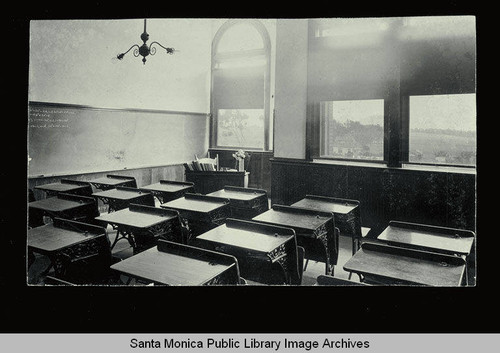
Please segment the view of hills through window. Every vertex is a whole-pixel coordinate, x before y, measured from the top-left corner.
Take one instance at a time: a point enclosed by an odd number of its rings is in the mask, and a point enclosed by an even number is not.
[[[421,163],[467,165],[476,165],[476,94],[457,94],[455,95],[438,95],[410,96],[410,115],[409,162]]]
[[[373,160],[383,160],[383,154],[384,130],[383,126],[384,118],[384,101],[381,99],[373,100],[361,100],[329,101],[321,102],[320,107],[320,114],[322,127],[321,157],[328,157]]]

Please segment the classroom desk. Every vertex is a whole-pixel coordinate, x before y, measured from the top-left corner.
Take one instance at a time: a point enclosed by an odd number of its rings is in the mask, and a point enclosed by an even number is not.
[[[237,260],[232,256],[169,241],[158,239],[158,245],[130,257],[111,266],[112,269],[131,278],[162,285],[180,286],[223,285],[238,285],[240,280]]]
[[[325,274],[332,275],[334,270],[334,266],[337,262],[338,258],[338,233],[335,229],[334,219],[332,213],[296,207],[278,205],[274,205],[271,209],[253,218],[252,220],[265,223],[291,228],[295,231],[298,245],[304,247],[305,251],[305,258],[310,260],[324,262],[325,264]]]
[[[346,235],[352,237],[352,255],[359,249],[362,237],[361,222],[359,202],[360,201],[312,195],[306,195],[306,197],[290,206],[297,207],[308,208],[325,212],[333,212],[335,221],[335,225],[339,230],[341,235]]]
[[[467,265],[466,270],[467,273],[465,277],[467,285],[469,282],[469,273],[474,279],[475,273],[475,260],[473,252],[475,237],[474,232],[465,230],[404,222],[390,221],[388,227],[378,235],[377,240],[381,241],[389,245],[406,247],[413,249],[435,252],[462,257],[466,260]]]
[[[91,185],[87,182],[78,181],[66,179],[61,179],[60,182],[34,186],[36,187],[34,188],[45,192],[47,197],[54,196],[60,193],[74,194],[78,195],[89,196],[92,194],[92,190]]]
[[[134,204],[130,204],[128,208],[123,209],[96,217],[96,220],[109,224],[117,231],[115,239],[110,248],[113,249],[117,242],[122,239],[126,239],[132,247],[135,253],[144,249],[148,246],[154,244],[157,238],[161,237],[168,240],[180,242],[184,242],[179,216],[177,211],[148,206]]]
[[[137,186],[135,178],[126,176],[114,175],[108,174],[107,176],[91,180],[88,182],[91,184],[97,189],[102,190],[107,190],[115,188],[119,186],[123,186],[127,187],[136,188]]]
[[[102,257],[103,262],[110,259],[109,240],[104,228],[80,222],[63,219],[55,217],[53,223],[34,228],[28,230],[27,238],[28,254],[30,260],[34,258],[33,252],[45,255],[50,259],[50,266],[43,272],[46,273],[53,267],[57,277],[65,277],[68,266],[72,263],[74,263],[81,259],[88,259],[92,257]]]
[[[161,204],[182,197],[186,193],[194,193],[194,183],[188,182],[171,181],[165,180],[161,180],[157,183],[155,183],[141,187],[140,189],[151,193],[158,199]]]
[[[269,209],[269,204],[266,190],[229,186],[225,186],[223,189],[207,194],[207,196],[211,196],[229,199],[231,211],[231,217],[250,220],[257,215],[266,211]]]
[[[231,212],[228,199],[220,198],[211,196],[196,194],[186,193],[183,197],[173,200],[161,205],[161,207],[179,211],[181,217],[185,226],[189,228],[189,236],[188,243],[193,238],[211,229],[224,223],[231,214]]]
[[[47,216],[54,220],[55,217],[75,220],[81,220],[92,219],[99,215],[96,200],[91,197],[61,193],[56,196],[28,203],[29,217],[29,225],[32,227],[43,225],[43,216]]]
[[[106,190],[93,193],[92,196],[106,204],[108,204],[108,213],[120,210],[128,207],[131,203],[149,206],[154,206],[154,198],[151,193],[142,191],[136,188],[124,187],[117,187],[115,188]]]
[[[219,190],[227,186],[248,187],[249,172],[245,171],[240,172],[236,171],[187,171],[186,169],[185,174],[186,181],[192,182],[195,184],[197,193],[206,194]]]
[[[225,223],[198,236],[195,240],[195,245],[207,249],[232,255],[237,258],[240,270],[240,274],[243,278],[261,283],[270,284],[300,284],[299,266],[297,258],[297,246],[294,229],[243,220],[228,218]]]
[[[359,251],[350,258],[344,265],[344,270],[356,273],[362,277],[364,282],[371,284],[384,285],[408,285],[452,287],[462,285],[464,278],[466,264],[464,259],[454,256],[392,246],[380,243],[363,243]]]

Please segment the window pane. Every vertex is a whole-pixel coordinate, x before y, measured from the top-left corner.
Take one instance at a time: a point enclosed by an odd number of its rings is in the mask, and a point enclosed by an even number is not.
[[[459,94],[457,95],[442,95],[410,96],[410,105],[409,161],[414,162],[438,164],[476,165],[476,94]]]
[[[261,36],[254,26],[246,23],[242,23],[233,26],[229,29],[224,34],[218,43],[217,52],[237,52],[256,49],[260,49],[264,47],[264,45]]]
[[[371,100],[335,101],[320,102],[321,130],[322,141],[320,153],[322,157],[349,158],[353,159],[376,160],[383,160],[383,152],[384,130],[383,126],[384,118],[384,99]]]
[[[218,111],[217,144],[219,146],[250,148],[264,148],[264,109],[219,109]]]

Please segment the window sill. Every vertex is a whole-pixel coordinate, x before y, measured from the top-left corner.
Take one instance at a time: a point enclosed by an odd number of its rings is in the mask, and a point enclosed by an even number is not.
[[[344,166],[351,166],[368,167],[384,169],[388,169],[387,168],[386,164],[381,161],[373,162],[362,161],[344,160],[337,160],[318,158],[320,159],[313,159],[313,163],[326,164]]]
[[[211,147],[210,146],[209,151],[231,151],[233,152],[237,150],[242,149],[247,152],[254,153],[273,153],[273,150],[254,149],[248,148],[242,148],[236,147],[232,148],[222,147]]]
[[[475,175],[476,173],[476,168],[472,168],[452,166],[425,165],[409,164],[403,164],[401,168],[392,167],[390,168],[384,163],[377,162],[355,161],[349,160],[341,161],[343,160],[320,159],[313,159],[313,163],[333,165],[346,166],[362,167],[382,169],[402,170],[413,171],[441,172],[448,173],[466,174]]]
[[[403,164],[402,169],[409,170],[425,171],[440,172],[456,173],[463,174],[467,174],[476,175],[476,168],[471,168],[455,166],[428,165],[405,164]]]

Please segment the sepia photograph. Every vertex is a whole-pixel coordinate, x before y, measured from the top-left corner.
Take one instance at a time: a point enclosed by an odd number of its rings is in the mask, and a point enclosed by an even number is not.
[[[124,353],[155,349],[183,352],[223,350],[229,352],[298,351],[443,352],[467,353],[500,344],[499,325],[482,319],[498,315],[494,297],[496,237],[486,226],[494,217],[479,217],[478,200],[478,134],[478,57],[481,61],[483,24],[475,9],[451,1],[429,8],[422,2],[410,7],[354,3],[351,11],[331,2],[279,6],[277,12],[267,3],[209,4],[206,11],[191,3],[183,13],[167,4],[135,4],[129,13],[125,5],[89,1],[56,5],[37,3],[11,14],[9,39],[14,38],[9,64],[18,64],[17,53],[24,53],[24,67],[15,82],[21,85],[20,103],[5,102],[17,108],[20,149],[9,142],[11,129],[5,128],[5,154],[19,153],[21,177],[14,177],[6,167],[4,223],[11,223],[0,280],[5,293],[0,346],[8,351],[94,352]]]
[[[26,285],[38,287],[55,286],[144,287],[179,286],[367,287],[371,286],[418,287],[476,287],[477,272],[476,187],[477,128],[476,97],[476,17],[469,15],[439,16],[274,18],[202,18],[38,19],[29,21],[29,52],[27,144],[27,199]]]

